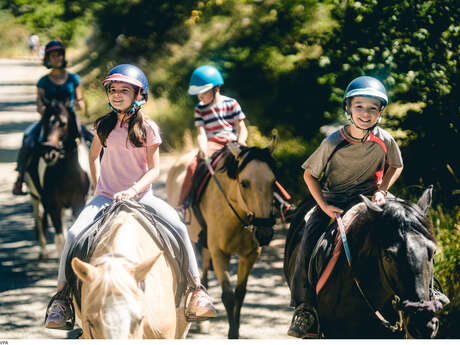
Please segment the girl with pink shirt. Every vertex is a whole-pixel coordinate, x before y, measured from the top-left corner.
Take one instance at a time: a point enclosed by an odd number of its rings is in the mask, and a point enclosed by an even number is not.
[[[148,81],[143,72],[136,66],[124,64],[113,68],[103,82],[112,111],[96,120],[95,127],[97,133],[90,148],[90,164],[92,181],[96,186],[94,197],[86,206],[69,230],[66,243],[60,261],[57,289],[58,293],[63,290],[66,283],[65,267],[69,250],[80,233],[93,222],[99,211],[116,200],[134,199],[155,209],[171,224],[184,241],[189,259],[189,272],[194,290],[188,306],[188,313],[201,319],[216,316],[216,311],[210,298],[200,283],[200,277],[194,252],[186,227],[180,220],[175,211],[169,204],[153,195],[151,185],[159,175],[159,147],[161,139],[157,125],[141,112],[141,106],[148,100]],[[69,329],[69,320],[72,316],[69,298],[55,298],[48,309],[44,327],[58,329]],[[104,151],[102,160],[99,156],[103,147]]]

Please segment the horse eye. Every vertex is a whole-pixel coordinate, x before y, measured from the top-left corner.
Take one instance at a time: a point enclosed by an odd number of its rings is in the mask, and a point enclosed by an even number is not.
[[[383,257],[385,261],[390,262],[392,262],[393,258],[392,260],[392,254],[390,252],[386,251],[384,251]]]
[[[249,181],[245,180],[244,179],[241,183],[241,186],[244,188],[248,188],[250,184]]]

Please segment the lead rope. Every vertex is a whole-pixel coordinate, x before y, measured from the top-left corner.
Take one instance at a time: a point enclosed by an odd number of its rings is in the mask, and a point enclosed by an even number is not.
[[[357,278],[353,273],[352,263],[349,246],[348,245],[346,234],[342,219],[340,215],[336,213],[336,218],[340,235],[341,237],[347,260],[349,266],[351,270],[352,277],[358,290],[360,293],[363,299],[377,319],[382,322],[383,326],[384,326],[394,332],[403,330],[403,325],[402,312],[399,307],[400,299],[396,294],[392,301],[393,308],[398,312],[399,320],[393,325],[388,321],[384,317],[373,305],[368,299],[364,293],[361,287]]]

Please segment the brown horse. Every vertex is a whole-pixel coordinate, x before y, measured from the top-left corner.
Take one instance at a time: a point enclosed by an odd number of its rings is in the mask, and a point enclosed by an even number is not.
[[[274,219],[272,214],[273,188],[275,177],[274,169],[275,163],[271,155],[274,144],[274,140],[267,148],[263,149],[255,147],[242,147],[230,142],[223,151],[223,155],[215,167],[215,176],[219,184],[214,180],[210,180],[200,200],[199,207],[207,227],[207,242],[209,254],[203,253],[202,283],[207,286],[207,273],[209,266],[208,258],[210,254],[214,269],[222,289],[222,300],[227,312],[229,327],[228,338],[239,338],[240,312],[246,292],[246,288],[250,272],[261,252],[261,245],[268,245],[273,235],[273,227]],[[180,189],[188,163],[196,152],[181,157],[169,171],[166,183],[167,194],[170,204],[177,206]],[[229,268],[230,261],[232,254],[239,257],[237,280],[235,290],[231,287]],[[199,233],[201,229],[196,218],[192,216],[189,232],[193,241],[197,242]]]
[[[55,243],[59,253],[61,253],[65,242],[62,223],[62,211],[66,208],[71,208],[75,219],[84,207],[90,184],[88,174],[88,148],[81,142],[74,111],[67,103],[54,100],[50,101],[44,100],[46,107],[41,123],[43,140],[39,143],[35,153],[31,158],[31,163],[25,174],[25,181],[28,187],[31,198],[38,240],[41,248],[40,259],[47,258],[46,240],[47,222],[48,213],[55,229]],[[86,167],[85,171],[82,167]]]
[[[175,338],[185,338],[190,324],[186,321],[183,306],[176,309],[175,292],[177,285],[173,269],[156,243],[142,225],[132,214],[122,210],[108,224],[109,228],[99,240],[88,264],[75,257],[72,260],[72,268],[78,278],[82,281],[80,298],[81,309],[74,298],[75,309],[83,330],[83,338],[125,339],[130,338],[142,339]]]

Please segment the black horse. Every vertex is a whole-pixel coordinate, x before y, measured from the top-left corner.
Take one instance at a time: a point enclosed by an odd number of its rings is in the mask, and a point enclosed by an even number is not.
[[[75,112],[69,105],[69,101],[48,100],[43,99],[46,109],[41,120],[42,132],[41,139],[32,157],[25,174],[25,180],[28,186],[32,202],[38,241],[41,247],[40,258],[47,258],[46,244],[47,218],[48,213],[55,229],[55,241],[58,251],[61,252],[65,242],[62,225],[62,211],[66,208],[71,208],[74,218],[78,215],[84,207],[90,184],[88,174],[80,167],[84,164],[88,165],[88,149],[81,141]]]
[[[426,213],[431,203],[431,187],[424,192],[417,204],[394,198],[378,206],[363,196],[363,201],[349,211],[354,213],[352,220],[347,222],[347,235],[351,258],[351,266],[347,260],[343,248],[336,249],[337,261],[328,278],[317,285],[318,279],[312,279],[315,267],[310,267],[309,278],[316,286],[317,294],[317,305],[322,335],[327,338],[431,338],[436,335],[439,323],[435,315],[449,299],[437,299],[433,297],[433,259],[436,248],[436,244],[431,225]],[[296,249],[286,247],[285,270],[287,280],[291,281],[296,253]],[[332,240],[341,244],[340,236],[334,227]],[[291,225],[290,233],[294,233],[299,222]],[[317,265],[319,261],[312,259],[309,266]],[[287,244],[292,242],[288,235]]]

